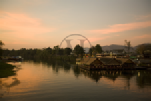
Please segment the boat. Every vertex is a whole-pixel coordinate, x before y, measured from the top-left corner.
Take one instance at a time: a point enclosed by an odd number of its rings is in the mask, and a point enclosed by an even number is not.
[[[22,61],[24,59],[20,56],[11,56],[13,57],[9,57],[8,60],[18,61]]]

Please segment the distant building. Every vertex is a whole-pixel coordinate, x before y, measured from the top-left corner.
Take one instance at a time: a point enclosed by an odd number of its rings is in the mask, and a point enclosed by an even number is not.
[[[111,50],[110,52],[110,56],[124,56],[125,54],[125,53],[124,49],[118,49],[114,50]]]
[[[145,50],[143,54],[144,58],[151,58],[151,51],[149,50],[146,50],[146,52]]]
[[[139,59],[137,62],[138,65],[140,66],[147,67],[151,67],[151,59]]]
[[[103,52],[100,54],[96,54],[96,57],[99,58],[103,57],[112,58],[116,58],[116,56],[124,56],[125,54],[125,53],[124,49],[115,49],[117,50],[112,50]]]

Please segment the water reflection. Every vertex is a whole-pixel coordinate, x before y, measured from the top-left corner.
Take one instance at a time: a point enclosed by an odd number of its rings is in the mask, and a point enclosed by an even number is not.
[[[21,62],[17,62],[17,65],[16,62],[13,62],[13,65],[17,66],[13,69],[8,69],[2,68],[0,71],[0,97],[1,99],[4,95],[9,93],[10,89],[11,88],[20,84],[20,80],[18,80],[17,76],[16,78],[16,74],[21,68],[20,69],[21,65]]]
[[[58,73],[60,69],[61,71],[63,68],[64,72],[69,72],[71,69],[72,68],[72,72],[73,71],[76,78],[77,78],[83,74],[85,76],[91,79],[96,82],[99,82],[100,81],[102,77],[110,80],[113,82],[115,82],[117,78],[121,78],[125,79],[125,83],[129,89],[130,85],[130,80],[134,77],[136,77],[136,81],[135,79],[137,86],[141,87],[139,88],[144,88],[146,86],[151,86],[151,71],[143,70],[131,70],[117,71],[111,70],[113,71],[89,71],[81,69],[77,67],[72,67],[72,64],[75,64],[73,63],[68,63],[64,61],[48,60],[33,60],[35,65],[37,62],[37,64],[42,63],[43,65],[47,65],[48,68],[52,68],[53,72]]]
[[[144,88],[146,86],[151,86],[151,71],[138,71],[136,74],[136,80],[137,84],[140,88]],[[138,75],[137,76],[137,74],[138,74]]]
[[[47,65],[48,68],[52,68],[54,72],[58,73],[59,70],[63,69],[65,72],[69,72],[70,71],[70,68],[72,63],[69,63],[65,61],[59,61],[59,60],[50,60],[48,59],[48,60],[39,60],[39,59],[35,59],[30,61],[32,61],[34,62],[34,64],[39,64],[42,63],[43,65]],[[29,62],[30,60],[26,61]],[[73,63],[74,63],[74,62]]]
[[[20,68],[23,68],[19,70],[18,70],[15,76],[13,75],[6,78],[1,78],[0,81],[0,97],[11,99],[14,98],[17,100],[18,97],[23,98],[26,100],[31,97],[36,100],[40,98],[44,99],[47,98],[60,98],[64,96],[68,98],[72,98],[73,97],[75,98],[79,96],[83,97],[83,94],[87,98],[93,99],[95,95],[98,99],[99,99],[103,97],[106,98],[109,96],[115,95],[115,98],[119,96],[119,91],[121,96],[137,96],[140,94],[145,97],[150,98],[148,97],[151,92],[151,71],[140,70],[138,71],[133,70],[121,71],[91,71],[83,70],[79,68],[74,66],[74,63],[68,63],[64,61],[44,60],[29,60],[22,63]],[[134,93],[132,95],[132,92],[136,92]],[[11,92],[11,94],[9,93],[7,92]]]
[[[13,78],[12,77],[12,81],[10,84],[9,82],[11,79],[7,79],[7,80],[1,78],[0,81],[0,86],[1,94],[0,92],[0,97],[1,99],[4,95],[9,93],[10,89],[11,88],[20,84],[20,80],[16,79],[18,78]]]
[[[130,80],[134,77],[136,77],[136,80],[135,80],[138,87],[143,88],[148,87],[146,86],[151,86],[151,71],[143,70],[136,71],[132,70],[118,71],[91,71],[80,69],[79,68],[80,73],[81,73],[88,77],[94,81],[97,82],[101,81],[102,76],[103,77],[108,79],[114,82],[115,82],[117,78],[121,78],[125,79],[125,82],[128,88],[130,87]]]

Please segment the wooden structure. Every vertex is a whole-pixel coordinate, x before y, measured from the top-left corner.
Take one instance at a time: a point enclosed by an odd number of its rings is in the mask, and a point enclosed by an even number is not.
[[[83,64],[82,68],[90,70],[107,70],[105,69],[110,70],[117,69],[115,70],[120,69],[121,69],[121,65],[120,65],[119,61],[118,61],[114,58],[99,58],[101,59],[97,58],[84,58],[81,63]]]
[[[121,67],[119,61],[118,61],[114,58],[100,58],[100,60],[103,64],[103,68],[106,69],[112,69],[110,70],[115,69],[121,69]]]
[[[84,58],[82,62],[83,66],[84,69],[93,70],[101,70],[103,67],[103,65],[101,61],[97,58]]]
[[[77,65],[81,64],[81,62],[82,58],[76,58],[76,63]]]
[[[117,62],[118,60],[122,68],[123,69],[134,69],[136,65],[135,62],[134,62],[131,60],[127,58],[116,58]]]
[[[151,59],[142,59],[138,60],[138,65],[144,67],[151,67]]]
[[[129,59],[123,58],[83,58],[81,61],[81,68],[89,70],[116,70],[131,69],[135,69],[136,63]]]

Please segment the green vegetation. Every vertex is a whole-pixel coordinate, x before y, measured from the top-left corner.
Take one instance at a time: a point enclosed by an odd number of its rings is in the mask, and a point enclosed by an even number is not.
[[[69,61],[74,61],[76,60],[76,56],[75,55],[77,51],[76,49],[78,48],[75,48],[75,50],[73,50],[69,48],[59,48],[59,46],[54,46],[54,48],[49,48],[51,47],[40,49],[36,49],[38,48],[33,49],[29,48],[31,49],[21,48],[20,50],[16,50],[12,49],[13,50],[3,49],[3,56],[21,56],[25,59],[37,59],[35,58],[41,59],[45,59],[54,60],[54,59],[66,61],[71,62]],[[81,47],[80,53],[82,53],[84,52],[84,49]],[[75,53],[75,54],[71,54],[71,52],[73,53],[74,51]],[[82,49],[82,52],[81,51]]]
[[[97,53],[102,53],[103,51],[101,46],[99,45],[101,44],[96,44],[96,46],[92,46],[89,51],[89,53],[92,57],[92,55],[95,56],[96,56]]]
[[[151,51],[151,44],[145,44],[147,45],[142,44],[138,46],[137,45],[136,51],[138,54],[142,54],[146,51]]]
[[[129,53],[131,48],[131,44],[130,41],[125,40],[125,44],[126,44],[125,48],[127,49],[128,55]]]
[[[77,55],[75,56],[79,56],[78,57],[80,56],[83,57],[84,53],[85,53],[83,47],[82,48],[79,44],[77,45],[76,45],[73,52],[75,52],[73,53]]]
[[[142,44],[136,47],[136,53],[139,54],[143,55],[145,58],[151,58],[151,44]]]
[[[102,53],[102,46],[101,48],[100,44],[96,44],[95,49],[97,53]]]
[[[0,56],[2,56],[2,47],[4,44],[0,39]]]
[[[9,76],[12,76],[16,74],[14,70],[12,70],[16,67],[10,64],[8,64],[4,62],[0,62],[0,78],[5,78]]]

